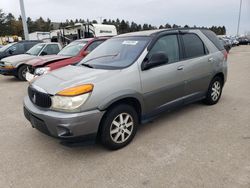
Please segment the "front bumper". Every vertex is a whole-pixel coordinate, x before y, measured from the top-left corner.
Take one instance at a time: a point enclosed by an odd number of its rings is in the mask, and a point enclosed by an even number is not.
[[[42,109],[36,106],[30,101],[29,97],[25,97],[24,102],[24,114],[27,120],[31,122],[33,128],[35,128],[44,133],[51,136],[65,140],[70,140],[95,139],[97,134],[100,122],[102,117],[104,113],[103,111],[95,110],[85,112],[77,113],[66,113],[53,111],[46,109]]]
[[[3,67],[0,66],[0,74],[5,75],[17,75],[17,69],[15,68],[11,69],[7,69]]]

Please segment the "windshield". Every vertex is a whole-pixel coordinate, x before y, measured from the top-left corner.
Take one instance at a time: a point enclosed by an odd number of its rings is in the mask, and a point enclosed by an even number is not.
[[[46,44],[38,44],[34,46],[32,48],[26,52],[26,54],[37,56],[41,51],[45,45]]]
[[[119,69],[124,68],[130,65],[135,62],[135,61],[139,56],[142,52],[149,41],[151,37],[125,37],[121,38],[116,38],[110,39],[105,42],[99,46],[86,57],[81,61],[79,65],[83,65],[85,66],[87,65],[94,68],[101,69]]]
[[[73,42],[72,42],[61,50],[58,54],[58,55],[69,56],[76,56],[87,43],[87,41],[75,41]]]
[[[3,52],[10,47],[15,45],[17,43],[15,42],[16,43],[11,43],[6,45],[1,48],[0,47],[0,52]]]

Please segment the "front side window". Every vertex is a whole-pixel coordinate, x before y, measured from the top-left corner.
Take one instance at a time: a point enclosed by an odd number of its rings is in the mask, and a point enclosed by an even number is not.
[[[27,54],[37,56],[43,48],[44,48],[45,44],[38,44],[34,46],[25,53]]]
[[[202,41],[196,34],[188,33],[182,35],[184,46],[185,53],[185,57],[186,59],[198,57],[205,55],[206,55],[206,50],[204,45]]]
[[[137,36],[139,37],[122,37],[112,38],[106,41],[99,46],[78,64],[81,65],[87,65],[97,69],[121,69],[129,66],[135,62],[145,48],[149,41],[150,41],[150,37],[141,37]]]
[[[153,47],[150,51],[148,55],[148,59],[150,59],[152,55],[156,53],[161,53],[159,52],[166,54],[169,60],[168,63],[172,63],[178,61],[179,61],[179,48],[178,39],[177,35],[166,35],[157,40],[157,41]]]

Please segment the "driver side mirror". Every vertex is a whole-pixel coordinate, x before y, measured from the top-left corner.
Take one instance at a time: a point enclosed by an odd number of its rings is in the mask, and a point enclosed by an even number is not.
[[[156,52],[158,53],[153,54],[149,60],[148,59],[147,57],[145,58],[143,63],[142,64],[142,70],[148,70],[154,67],[156,67],[162,65],[167,64],[169,60],[167,55],[165,53],[161,52]]]

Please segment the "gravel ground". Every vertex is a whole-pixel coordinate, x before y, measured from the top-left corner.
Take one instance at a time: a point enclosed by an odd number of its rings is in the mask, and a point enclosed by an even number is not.
[[[0,76],[0,129],[0,187],[44,187],[48,188],[53,187],[109,187],[170,187],[183,188],[188,187],[192,188],[209,187],[214,188],[243,187],[250,188],[250,83],[250,46],[242,46],[233,48],[229,56],[229,70],[228,81],[225,86],[220,102],[214,106],[206,106],[200,103],[193,104],[173,112],[164,114],[153,122],[140,126],[137,134],[132,143],[122,150],[110,152],[99,145],[80,145],[73,147],[67,147],[56,140],[45,135],[32,128],[29,122],[24,118],[22,110],[22,99],[26,95],[27,83],[18,81],[15,78]]]

